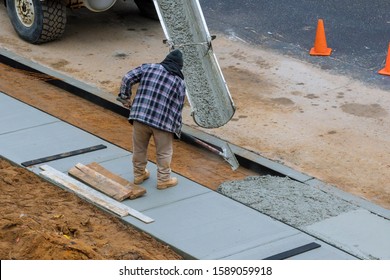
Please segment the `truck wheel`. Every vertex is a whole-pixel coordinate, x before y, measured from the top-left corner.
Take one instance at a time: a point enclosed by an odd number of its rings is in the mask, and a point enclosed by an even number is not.
[[[153,0],[134,0],[134,1],[138,8],[141,14],[149,18],[153,19],[158,20],[158,16],[154,5]]]
[[[37,0],[6,0],[8,15],[13,26],[19,36],[26,41],[34,44],[38,44],[58,39],[65,32],[66,18],[66,7],[61,0],[47,0],[43,1]]]

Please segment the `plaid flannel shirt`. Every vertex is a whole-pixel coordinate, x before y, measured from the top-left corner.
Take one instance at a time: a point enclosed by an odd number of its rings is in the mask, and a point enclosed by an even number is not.
[[[161,64],[144,64],[126,73],[122,80],[119,96],[123,98],[130,98],[132,93],[131,89],[134,84],[139,83],[139,85],[130,110],[129,120],[135,120],[159,129],[180,135],[182,124],[182,110],[184,105],[185,95],[185,85],[184,80],[177,76],[169,73]]]

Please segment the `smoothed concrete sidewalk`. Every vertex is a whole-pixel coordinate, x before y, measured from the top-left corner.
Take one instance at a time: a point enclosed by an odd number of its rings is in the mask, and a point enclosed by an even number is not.
[[[151,172],[151,178],[142,185],[148,190],[146,195],[135,200],[126,200],[122,203],[154,219],[154,222],[147,224],[129,215],[121,218],[126,222],[131,224],[182,252],[187,258],[202,259],[263,259],[268,258],[287,259],[350,259],[367,258],[390,259],[389,251],[386,246],[389,242],[388,235],[384,234],[367,242],[367,233],[356,229],[352,238],[346,238],[344,229],[346,225],[342,216],[319,222],[311,227],[320,234],[318,238],[274,219],[256,210],[176,174],[180,182],[177,187],[162,191],[156,190],[155,165],[149,162],[148,167]],[[133,180],[131,170],[131,153],[78,128],[77,128],[1,93],[0,98],[0,155],[19,165],[23,162],[74,150],[102,144],[108,148],[44,163],[66,174],[71,167],[78,163],[88,164],[93,161],[128,180]],[[385,232],[389,230],[390,220],[379,217],[364,209],[347,214],[357,220],[374,222],[378,231]],[[27,167],[38,175],[41,171],[38,165]],[[362,254],[348,251],[353,246],[361,248]],[[326,231],[330,222],[333,232]],[[381,221],[372,220],[373,215]],[[329,240],[333,245],[328,244]]]

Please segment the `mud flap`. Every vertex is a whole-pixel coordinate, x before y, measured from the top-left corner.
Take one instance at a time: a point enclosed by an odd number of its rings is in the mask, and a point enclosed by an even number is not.
[[[187,89],[187,95],[192,111],[192,116],[196,124],[204,128],[217,128],[223,126],[233,117],[235,110],[235,106],[215,55],[213,51],[211,42],[212,38],[209,33],[201,8],[197,0],[184,1],[180,0],[153,0],[163,29],[166,37],[166,42],[171,49],[179,49],[183,52],[184,64],[183,71]]]

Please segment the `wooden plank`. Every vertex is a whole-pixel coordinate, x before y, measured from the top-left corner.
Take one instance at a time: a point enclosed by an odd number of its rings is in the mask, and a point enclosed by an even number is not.
[[[100,180],[100,182],[96,180],[94,176],[86,174],[81,170],[75,167],[73,167],[68,171],[69,175],[78,180],[89,186],[94,188],[111,197],[119,201],[123,201],[127,196],[127,194],[119,193],[107,183]],[[101,187],[96,187],[99,186]]]
[[[77,194],[83,198],[91,202],[111,211],[112,212],[122,217],[128,215],[128,212],[125,210],[117,207],[108,203],[104,200],[90,193],[86,190],[79,187],[79,185],[69,182],[60,177],[56,174],[55,174],[50,171],[43,171],[39,173],[47,179],[56,184],[60,184],[63,188],[67,189]]]
[[[105,195],[98,191],[91,188],[85,184],[47,165],[39,166],[43,171],[39,174],[47,179],[57,185],[69,191],[73,192],[80,197],[88,201],[122,217],[129,215],[140,220],[145,223],[150,223],[155,221],[151,218],[128,206],[121,203]]]
[[[106,177],[98,172],[80,163],[71,168],[68,172],[71,176],[94,188],[119,201],[123,201],[124,199],[129,198],[132,194],[132,190],[128,187],[122,185],[111,179]]]
[[[146,193],[146,189],[140,186],[136,185],[129,181],[117,175],[106,169],[102,166],[95,162],[92,162],[92,163],[85,165],[95,171],[112,180],[118,183],[128,189],[130,192],[129,198],[132,199],[138,198]]]

